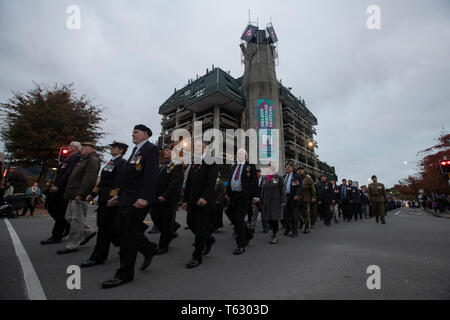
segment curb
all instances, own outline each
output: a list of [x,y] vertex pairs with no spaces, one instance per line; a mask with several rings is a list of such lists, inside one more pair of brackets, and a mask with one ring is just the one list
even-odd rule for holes
[[450,215],[441,215],[436,213],[432,210],[426,209],[424,209],[424,211],[431,214],[436,217],[443,218],[445,218],[450,219]]

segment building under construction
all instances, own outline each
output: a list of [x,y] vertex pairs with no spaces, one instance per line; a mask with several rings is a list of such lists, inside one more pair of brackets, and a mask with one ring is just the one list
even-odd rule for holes
[[281,82],[276,79],[275,67],[277,59],[277,51],[276,44],[278,40],[272,25],[268,25],[266,29],[262,30],[250,23],[245,30],[241,40],[242,62],[245,66],[244,76],[237,78],[232,77],[230,73],[213,66],[202,76],[187,80],[188,84],[181,89],[175,91],[171,97],[159,108],[159,113],[163,116],[162,123],[161,142],[171,143],[171,135],[174,129],[186,129],[192,133],[194,121],[202,121],[202,131],[212,128],[219,129],[222,133],[227,129],[278,129],[281,134],[280,140],[281,144],[277,156],[280,164],[291,160],[297,166],[304,166],[305,172],[318,179],[322,173],[329,178],[337,179],[334,168],[326,163],[319,160],[315,152],[318,147],[315,137],[316,133],[315,127],[318,123],[316,118],[307,107],[304,100],[293,95],[290,88],[286,88]]

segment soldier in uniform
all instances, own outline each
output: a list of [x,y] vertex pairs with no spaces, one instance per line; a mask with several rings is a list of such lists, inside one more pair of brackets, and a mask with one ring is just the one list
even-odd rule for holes
[[110,245],[112,242],[115,246],[119,245],[118,233],[116,229],[116,223],[117,213],[119,208],[116,206],[107,206],[107,201],[118,193],[120,182],[126,162],[123,156],[128,151],[128,145],[122,142],[113,141],[113,143],[109,145],[112,158],[101,171],[100,181],[97,185],[87,197],[85,201],[90,201],[98,195],[97,224],[98,228],[97,241],[95,248],[89,259],[79,265],[83,268],[90,267],[104,263],[108,256]]
[[377,177],[374,175],[372,178],[373,183],[368,185],[368,200],[370,201],[373,212],[376,217],[376,223],[379,223],[380,218],[382,223],[382,224],[386,224],[385,219],[385,204],[387,201],[387,197],[385,188],[383,184],[377,182]]
[[286,227],[284,235],[289,236],[293,238],[298,236],[299,212],[299,202],[301,195],[302,187],[300,184],[300,176],[294,172],[294,167],[292,162],[289,162],[286,166],[286,173],[282,180],[283,180],[284,191],[285,191],[287,203],[283,210],[283,215]]
[[310,175],[304,175],[302,178],[303,182],[302,189],[302,200],[304,208],[303,217],[304,222],[305,226],[304,233],[308,233],[310,232],[309,228],[311,221],[310,222],[311,203],[316,201],[316,190],[313,179]]
[[69,201],[63,197],[66,186],[70,176],[77,163],[79,163],[81,158],[80,154],[81,148],[81,143],[73,141],[68,147],[69,154],[59,166],[56,174],[56,178],[50,189],[48,200],[48,212],[55,221],[52,231],[52,235],[50,238],[41,241],[41,245],[46,245],[60,243],[62,238],[68,234],[70,230],[70,224],[66,221],[65,216],[68,204]]
[[324,221],[327,226],[330,226],[331,205],[333,198],[334,192],[333,194],[332,185],[326,181],[326,176],[322,174],[321,180],[317,185],[317,189],[316,189],[318,205],[319,214],[323,217]]
[[117,204],[120,208],[118,214],[120,229],[120,267],[112,279],[103,282],[102,287],[106,289],[116,287],[133,280],[134,276],[134,268],[138,252],[142,253],[144,257],[144,261],[141,266],[141,270],[145,270],[150,264],[157,249],[157,245],[151,242],[145,237],[142,225],[151,205],[155,203],[156,199],[156,193],[155,189],[158,170],[159,152],[157,147],[147,140],[152,136],[152,130],[141,124],[135,126],[132,134],[133,142],[136,146],[133,151],[124,169],[120,190],[118,195],[108,201],[108,205],[112,206]]
[[175,219],[181,187],[183,182],[183,172],[181,164],[175,163],[172,159],[172,151],[175,145],[166,145],[163,151],[164,153],[164,160],[158,174],[156,188],[156,194],[157,200],[152,207],[151,213],[152,219],[160,232],[159,246],[156,255],[160,255],[165,253],[168,251],[170,242],[174,239]]
[[194,142],[195,154],[202,154],[200,164],[195,163],[191,165],[187,176],[182,205],[183,210],[188,210],[187,222],[189,227],[195,235],[195,249],[192,256],[192,260],[185,266],[189,269],[198,267],[202,262],[203,255],[207,255],[210,251],[212,246],[215,241],[211,234],[210,219],[214,206],[213,206],[215,187],[218,174],[218,167],[216,163],[212,163],[208,164],[205,160],[212,160],[206,159],[206,142]]

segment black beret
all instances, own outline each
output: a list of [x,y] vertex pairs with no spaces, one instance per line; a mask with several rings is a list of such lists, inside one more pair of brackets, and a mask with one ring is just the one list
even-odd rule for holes
[[142,124],[141,124],[134,126],[134,130],[138,130],[142,131],[147,132],[149,137],[153,136],[152,135],[152,133],[151,129],[146,126]]
[[161,149],[162,150],[168,149],[173,150],[175,146],[174,144],[164,144]]

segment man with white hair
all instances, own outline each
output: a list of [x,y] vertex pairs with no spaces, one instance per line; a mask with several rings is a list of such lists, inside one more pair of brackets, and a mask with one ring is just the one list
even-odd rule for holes
[[77,163],[79,163],[81,158],[80,154],[81,148],[81,144],[73,140],[68,147],[69,154],[59,166],[56,174],[56,178],[50,189],[48,204],[48,211],[49,213],[55,221],[52,231],[52,236],[45,240],[41,241],[42,246],[61,242],[61,239],[69,233],[70,229],[70,224],[64,219],[68,204],[68,200],[64,199],[63,195],[70,176]]
[[251,211],[252,199],[256,204],[256,200],[258,197],[258,179],[255,164],[250,164],[247,160],[247,153],[244,148],[240,148],[237,152],[237,162],[233,167],[231,176],[227,186],[227,199],[231,200],[229,208],[236,231],[237,237],[236,236],[237,249],[232,253],[235,255],[240,255],[245,252],[245,248],[253,237],[253,236],[248,226],[245,221],[245,216]]
[[80,155],[82,159],[76,166],[69,178],[63,197],[69,201],[65,217],[70,226],[70,232],[68,241],[65,248],[57,251],[58,254],[66,254],[78,251],[80,247],[85,244],[96,235],[95,231],[85,223],[88,209],[88,204],[86,198],[94,188],[96,184],[100,167],[100,161],[95,151],[96,147],[92,142],[83,142]]

